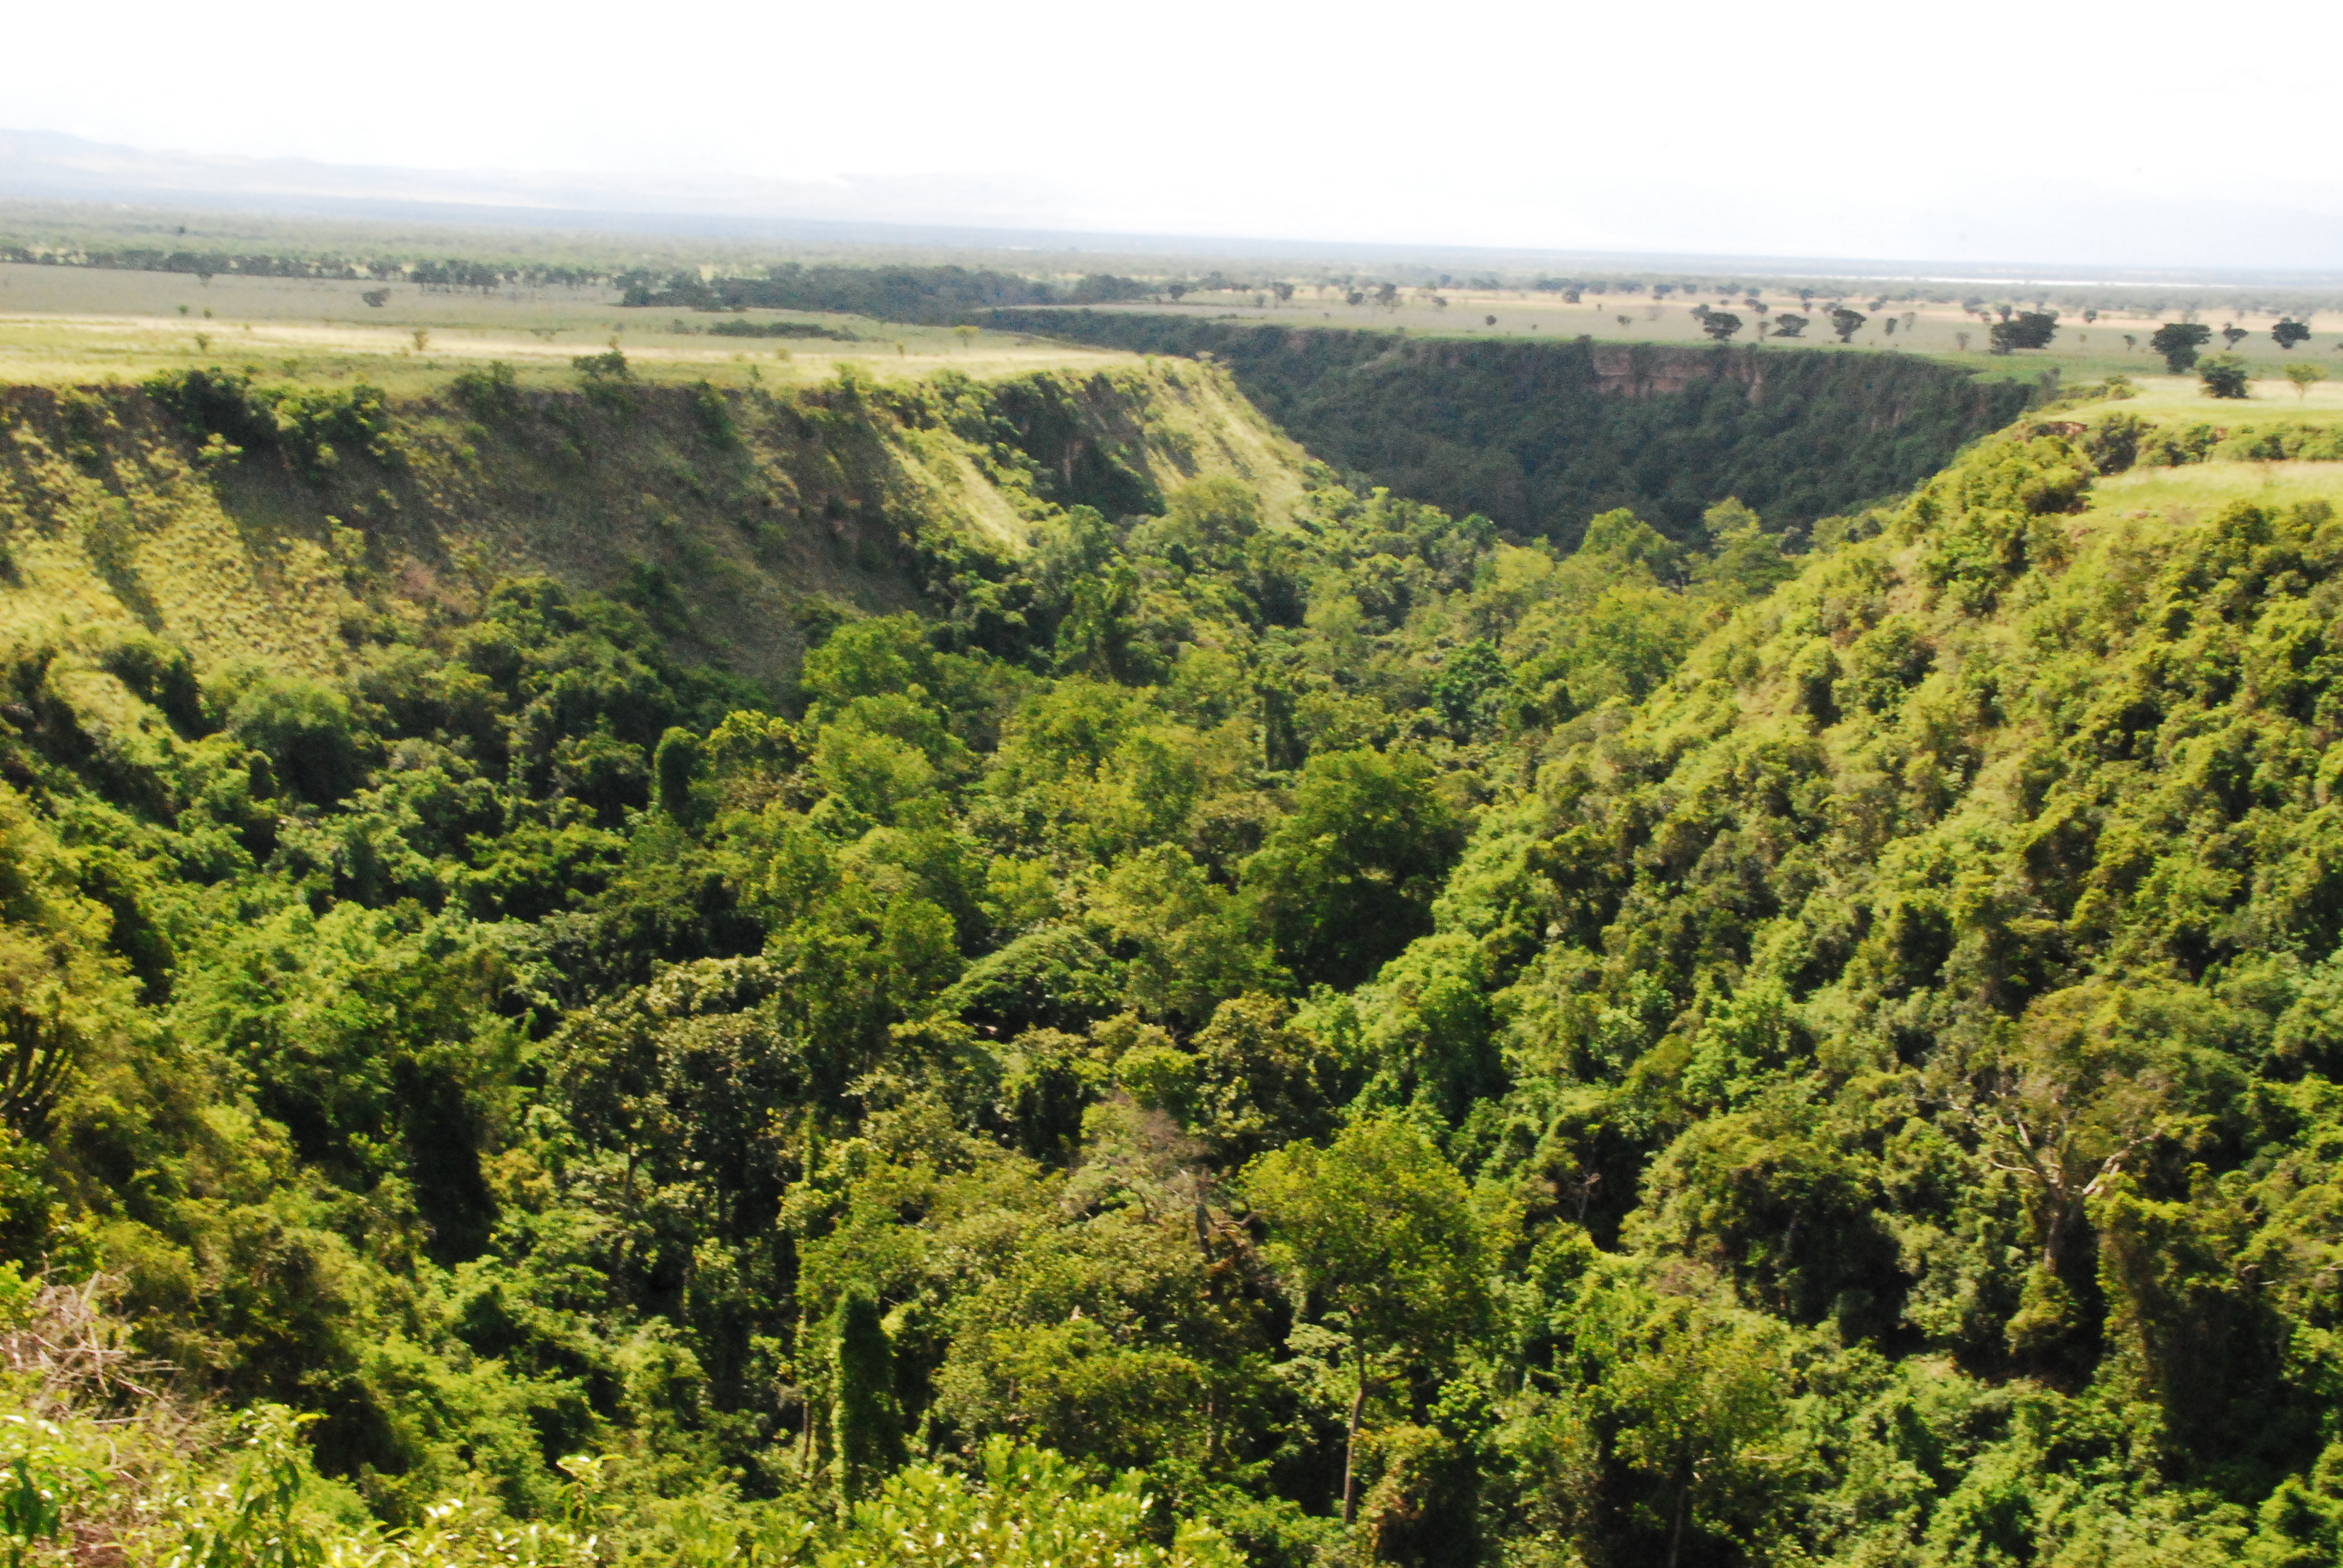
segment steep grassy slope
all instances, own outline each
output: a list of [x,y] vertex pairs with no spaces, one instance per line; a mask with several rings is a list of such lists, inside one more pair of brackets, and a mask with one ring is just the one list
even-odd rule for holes
[[2008,423],[2026,404],[2026,387],[1977,379],[1931,361],[1881,354],[1421,338],[1375,332],[1298,330],[1114,312],[1028,310],[994,312],[994,325],[1153,354],[1213,357],[1262,410],[1330,464],[1458,513],[1481,511],[1511,531],[1573,544],[1588,517],[1627,506],[1680,540],[1697,538],[1704,509],[1735,496],[1778,526],[1801,527],[1900,492],[1944,465],[1966,440]]
[[[912,606],[966,555],[1012,559],[1027,549],[1032,522],[1065,505],[1092,504],[1115,516],[1160,510],[1165,490],[1195,477],[1232,476],[1258,492],[1268,516],[1284,516],[1302,494],[1304,457],[1207,367],[1168,365],[1091,375],[1044,372],[987,384],[955,377],[879,386],[850,377],[797,395],[733,394],[608,378],[567,394],[519,388],[477,373],[435,397],[360,415],[363,440],[318,462],[297,437],[230,457],[204,450],[206,434],[137,391],[15,387],[0,403],[0,519],[15,565],[0,593],[0,634],[93,646],[140,630],[187,647],[207,668],[243,658],[315,674],[336,668],[367,614],[459,613],[495,578],[544,574],[576,588],[612,590],[650,613],[679,652],[763,681],[786,678],[804,643],[798,606],[812,594],[873,610]],[[350,595],[361,580],[373,584],[371,608]]]

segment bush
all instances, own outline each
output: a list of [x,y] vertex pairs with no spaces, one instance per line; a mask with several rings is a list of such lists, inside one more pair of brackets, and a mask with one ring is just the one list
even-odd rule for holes
[[339,799],[360,783],[363,770],[348,704],[341,694],[314,681],[290,676],[265,676],[247,685],[228,710],[227,728],[236,738],[266,756],[278,781],[309,802],[322,804]]
[[483,423],[504,422],[518,416],[521,407],[517,376],[509,364],[493,360],[485,369],[459,373],[449,385],[449,395]]
[[160,710],[180,734],[194,738],[209,732],[213,726],[204,703],[194,662],[186,648],[171,647],[144,637],[124,642],[103,656],[100,665],[139,697]]
[[2197,368],[2206,396],[2226,399],[2243,399],[2249,397],[2249,370],[2245,361],[2235,355],[2223,354],[2203,360]]
[[347,388],[317,389],[256,386],[247,375],[215,367],[160,373],[142,384],[146,396],[176,416],[199,445],[214,437],[246,452],[273,451],[305,476],[319,480],[337,467],[345,451],[358,450],[384,463],[397,461],[401,450],[392,429],[385,392],[365,382]]

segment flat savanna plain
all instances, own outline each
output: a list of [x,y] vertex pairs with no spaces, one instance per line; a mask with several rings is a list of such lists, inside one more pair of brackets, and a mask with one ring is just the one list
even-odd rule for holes
[[136,380],[161,369],[215,364],[254,367],[272,379],[310,382],[367,380],[396,393],[419,392],[470,364],[503,359],[528,379],[568,380],[573,357],[620,347],[636,375],[653,380],[708,380],[718,385],[793,384],[828,379],[848,364],[872,377],[921,376],[950,368],[982,379],[1039,369],[1133,364],[1138,357],[1017,336],[777,311],[749,313],[756,323],[799,321],[853,333],[857,340],[722,337],[704,331],[721,317],[621,307],[608,288],[564,288],[442,291],[397,284],[381,307],[364,302],[374,283],[218,276],[206,283],[192,275],[0,263],[0,383],[67,385]]
[[[755,311],[734,317],[619,307],[615,291],[598,286],[452,290],[394,284],[381,307],[365,303],[373,284],[0,264],[0,384],[72,385],[136,380],[161,369],[215,364],[246,367],[271,379],[328,384],[366,379],[397,394],[423,393],[468,366],[501,359],[535,383],[568,385],[573,357],[620,347],[635,374],[647,379],[789,387],[827,380],[846,366],[878,378],[924,376],[949,369],[985,379],[1037,369],[1099,367],[1135,362],[1136,356],[1021,335],[800,312]],[[2069,382],[2124,372],[2140,390],[2125,407],[2162,423],[2203,420],[2227,430],[2284,420],[2319,425],[2343,423],[2343,338],[2315,325],[2311,344],[2280,351],[2258,318],[2238,347],[2256,375],[2247,400],[2210,400],[2192,377],[2170,377],[2143,345],[2156,320],[2107,314],[2089,324],[2069,316],[2048,351],[1984,354],[1985,327],[1952,307],[1911,304],[1867,314],[1853,349],[1926,354],[1986,374],[2031,377],[2055,367]],[[1209,295],[1118,307],[1213,319],[1387,330],[1450,337],[1679,343],[1704,341],[1690,299],[1590,296],[1576,306],[1536,291],[1453,289],[1403,292],[1396,307],[1350,305],[1332,287],[1300,289],[1290,305],[1252,306],[1251,295]],[[1805,337],[1764,339],[1769,347],[1841,353],[1821,305],[1802,307],[1794,297],[1768,301],[1773,315],[1794,309],[1811,317]],[[853,335],[854,339],[721,337],[707,328],[730,319],[768,326],[793,322]],[[2331,378],[2303,389],[2281,379],[2287,364],[2318,364]],[[1737,297],[1729,307],[1745,324],[1735,342],[1751,343],[1758,317]],[[2198,472],[2243,467],[2259,473],[2278,466],[2214,464]]]
[[[1522,289],[1403,289],[1392,306],[1348,303],[1344,287],[1302,286],[1285,305],[1252,289],[1190,295],[1175,304],[1141,302],[1102,308],[1306,327],[1338,327],[1461,338],[1593,338],[1612,342],[1695,343],[1708,340],[1695,307],[1733,314],[1743,323],[1730,342],[1788,348],[1914,353],[1946,360],[1986,375],[2031,377],[2054,366],[2070,381],[2121,373],[2138,377],[2163,373],[2163,361],[2146,347],[2150,335],[2177,311],[2159,317],[2117,307],[2087,323],[2073,309],[2063,310],[2058,332],[2047,350],[1990,354],[1988,323],[1952,304],[1893,299],[1875,312],[1869,306],[1880,292],[1907,293],[1915,285],[1868,279],[1849,291],[1843,302],[1867,318],[1844,347],[1830,328],[1828,297],[1803,305],[1795,295],[1760,289],[1764,316],[1746,305],[1746,295],[1594,296],[1569,304],[1557,293]],[[2254,376],[2293,396],[2282,374],[2290,363],[2316,363],[2332,377],[2343,378],[2343,315],[2324,312],[2309,320],[2314,335],[2309,344],[2282,351],[2269,336],[2278,316],[2269,310],[2199,307],[2197,317],[2217,334],[2204,352],[2226,350],[2218,330],[2233,322],[2248,335],[2235,347]],[[1796,338],[1758,337],[1759,327],[1785,314],[1805,316],[1808,323]],[[1986,297],[2032,310],[2035,291],[1996,284],[1974,290]],[[1931,284],[1920,292],[1969,294],[1967,286]]]

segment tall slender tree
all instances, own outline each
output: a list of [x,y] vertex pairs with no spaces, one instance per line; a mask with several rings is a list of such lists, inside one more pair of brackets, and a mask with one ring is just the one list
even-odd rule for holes
[[877,1299],[868,1287],[857,1284],[842,1296],[832,1316],[834,1391],[832,1417],[836,1485],[841,1504],[850,1504],[869,1493],[884,1477],[901,1466],[905,1457],[899,1409],[893,1390],[893,1353]]

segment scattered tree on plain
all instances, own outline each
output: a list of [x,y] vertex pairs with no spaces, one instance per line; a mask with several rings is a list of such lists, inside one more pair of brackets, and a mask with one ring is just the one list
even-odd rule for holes
[[2211,339],[2212,328],[2198,323],[2183,321],[2160,325],[2148,339],[2149,348],[2163,357],[2170,374],[2185,374],[2197,363],[2199,350]]
[[2006,355],[2016,349],[2040,349],[2047,347],[2057,330],[2056,317],[2054,313],[2026,311],[1994,323],[1988,332],[1993,353]]

